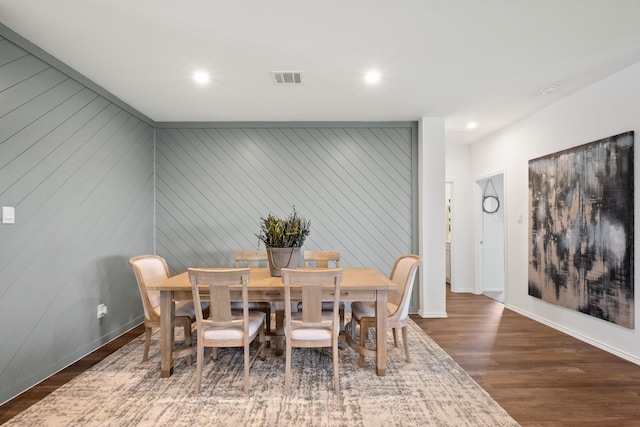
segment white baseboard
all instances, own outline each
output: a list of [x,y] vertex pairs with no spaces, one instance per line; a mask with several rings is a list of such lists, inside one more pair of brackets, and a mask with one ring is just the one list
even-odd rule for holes
[[451,291],[453,293],[467,293],[476,294],[474,289],[472,288],[455,288],[455,290],[452,286]]
[[418,311],[418,315],[422,318],[447,318],[448,316],[446,312],[440,312],[426,313],[422,311]]
[[510,305],[505,305],[505,307],[524,316],[534,320],[573,337],[608,352],[638,365],[640,365],[640,359],[634,355],[627,353],[609,345],[585,336],[580,333],[553,322],[548,321],[548,320],[529,312],[514,307]]

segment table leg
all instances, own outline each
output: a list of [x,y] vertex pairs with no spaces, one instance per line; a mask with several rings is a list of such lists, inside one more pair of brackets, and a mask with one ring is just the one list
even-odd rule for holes
[[174,345],[174,333],[173,322],[175,315],[175,305],[173,304],[172,291],[161,291],[161,299],[160,303],[161,311],[160,342],[161,364],[161,377],[170,377],[173,372],[172,353]]
[[380,376],[386,376],[387,358],[386,340],[387,336],[387,312],[388,290],[378,290],[376,293],[376,351],[377,375]]

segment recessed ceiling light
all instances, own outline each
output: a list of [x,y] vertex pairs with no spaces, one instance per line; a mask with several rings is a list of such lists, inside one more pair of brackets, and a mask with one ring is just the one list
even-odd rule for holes
[[375,84],[379,82],[380,80],[380,76],[379,72],[375,70],[370,70],[365,76],[365,81],[369,84]]
[[198,71],[194,73],[193,77],[196,82],[200,84],[205,84],[209,81],[210,77],[209,76],[206,72],[202,71]]
[[548,95],[554,93],[557,89],[558,87],[555,85],[550,85],[546,87],[542,89],[541,88],[541,93],[545,95]]
[[466,126],[467,129],[473,129],[477,128],[477,123],[475,122],[469,122]]

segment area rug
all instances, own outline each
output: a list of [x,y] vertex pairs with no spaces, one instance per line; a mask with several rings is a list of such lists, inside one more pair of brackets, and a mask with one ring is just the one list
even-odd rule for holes
[[195,363],[189,367],[181,359],[175,362],[174,374],[169,378],[159,378],[159,332],[154,333],[149,359],[141,363],[144,344],[143,334],[87,371],[9,421],[6,426],[351,426],[455,426],[490,427],[519,425],[415,323],[409,322],[409,340],[412,363],[406,362],[402,345],[394,348],[392,334],[388,334],[388,365],[386,377],[377,377],[373,359],[367,359],[364,369],[358,367],[358,354],[348,347],[340,351],[340,394],[333,392],[331,349],[293,349],[292,364],[292,389],[290,395],[284,395],[284,357],[274,355],[274,348],[268,349],[266,361],[256,360],[250,371],[251,392],[247,397],[243,393],[242,349],[220,349],[218,361],[207,358],[199,395],[194,393]]

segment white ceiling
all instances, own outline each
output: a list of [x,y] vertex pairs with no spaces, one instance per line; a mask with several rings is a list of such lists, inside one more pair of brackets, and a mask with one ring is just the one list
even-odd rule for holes
[[[470,143],[640,59],[640,0],[365,0],[226,0],[0,0],[0,22],[62,61],[155,121],[412,121],[424,116],[445,118],[448,143]],[[271,71],[303,71],[302,86],[274,86]],[[190,77],[197,68],[209,71],[213,77],[207,86],[197,86]],[[362,76],[372,67],[382,73],[382,81],[377,86],[366,86]],[[555,94],[543,95],[539,90],[551,84],[559,86]],[[469,121],[477,121],[478,129],[469,132],[464,128]]]

